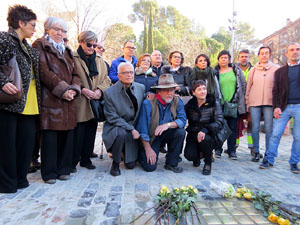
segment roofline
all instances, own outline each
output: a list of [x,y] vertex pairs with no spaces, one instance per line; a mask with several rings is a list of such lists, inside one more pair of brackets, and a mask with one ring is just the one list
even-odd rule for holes
[[300,18],[298,18],[298,19],[293,22],[292,22],[288,25],[280,29],[268,36],[261,40],[259,41],[262,43],[273,36],[277,35],[279,33],[284,30],[289,28],[290,27],[294,26],[296,24],[300,23]]

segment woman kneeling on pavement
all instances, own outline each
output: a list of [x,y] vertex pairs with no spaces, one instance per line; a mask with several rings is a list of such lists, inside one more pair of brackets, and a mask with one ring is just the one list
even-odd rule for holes
[[220,102],[216,100],[213,94],[207,94],[207,89],[206,82],[202,80],[194,81],[192,85],[193,97],[185,106],[186,115],[188,120],[189,124],[186,130],[188,134],[186,140],[186,144],[185,148],[184,153],[185,158],[190,161],[193,161],[193,165],[196,167],[200,166],[200,153],[202,153],[204,157],[205,164],[203,168],[203,175],[210,175],[211,171],[211,166],[212,160],[211,155],[213,150],[215,146],[214,137],[222,128],[222,124],[223,118],[222,110]]

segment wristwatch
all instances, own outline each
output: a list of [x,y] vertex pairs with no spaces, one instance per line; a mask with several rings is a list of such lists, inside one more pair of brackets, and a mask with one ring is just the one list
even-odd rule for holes
[[167,123],[169,129],[171,126],[170,122]]

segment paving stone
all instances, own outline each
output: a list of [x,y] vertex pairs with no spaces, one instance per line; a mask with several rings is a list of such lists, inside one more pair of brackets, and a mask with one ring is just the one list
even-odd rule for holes
[[85,190],[82,196],[80,197],[83,198],[89,198],[94,197],[97,191],[93,190]]
[[122,193],[110,193],[109,195],[110,201],[116,201],[120,202],[122,198]]
[[233,215],[245,215],[245,214],[240,208],[232,207],[227,207],[227,210]]
[[120,215],[120,207],[121,207],[119,203],[111,202],[109,203],[107,203],[104,213],[105,216],[110,217],[116,217]]
[[214,211],[217,215],[229,215],[229,211],[228,211],[224,208],[215,208]]
[[149,186],[146,184],[136,184],[135,187],[135,191],[138,192],[145,192],[149,190]]
[[121,186],[112,186],[110,191],[113,192],[122,192],[123,191],[123,187]]
[[81,218],[87,216],[87,215],[89,211],[86,209],[75,209],[77,210],[73,210],[71,211],[69,216],[72,218]]
[[92,199],[93,198],[83,198],[79,199],[79,200],[77,204],[78,207],[87,207],[91,205]]
[[136,201],[139,202],[146,202],[151,201],[150,196],[148,193],[140,193],[136,194]]
[[105,204],[106,201],[106,197],[104,196],[99,196],[94,199],[95,204]]
[[100,223],[100,225],[120,225],[118,224],[118,220],[119,219],[116,218],[112,219],[106,220]]
[[99,188],[99,184],[97,183],[91,183],[88,187],[88,189],[93,189],[97,190]]

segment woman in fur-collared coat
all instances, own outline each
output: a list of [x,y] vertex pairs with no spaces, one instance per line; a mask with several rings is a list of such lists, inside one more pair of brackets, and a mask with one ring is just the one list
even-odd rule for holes
[[65,180],[69,179],[69,175],[71,171],[72,167],[73,137],[74,129],[77,123],[76,118],[76,97],[80,95],[80,77],[76,74],[74,58],[71,50],[64,45],[63,37],[67,31],[67,26],[65,21],[59,18],[49,17],[44,24],[45,32],[45,36],[36,40],[32,46],[36,48],[40,51],[40,72],[42,96],[41,103],[41,120],[40,124],[42,141],[41,146],[41,174],[44,181],[49,184],[54,184],[56,179]]

